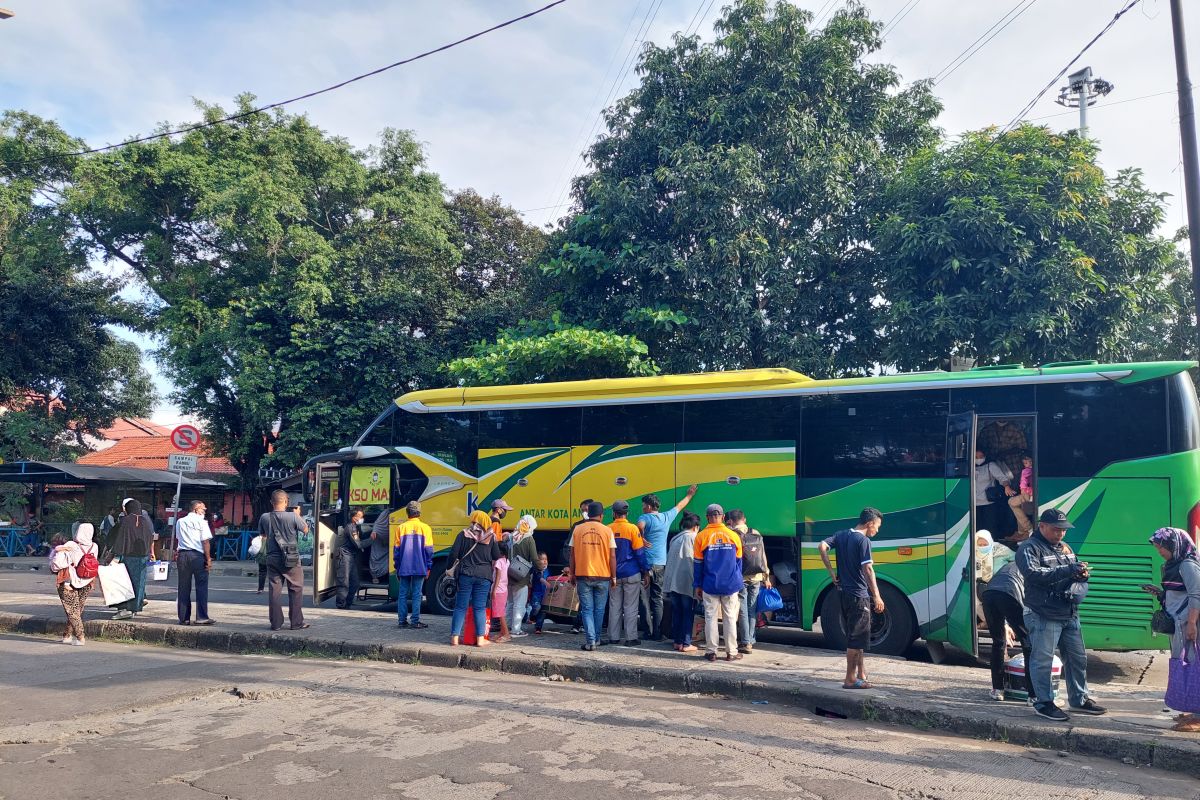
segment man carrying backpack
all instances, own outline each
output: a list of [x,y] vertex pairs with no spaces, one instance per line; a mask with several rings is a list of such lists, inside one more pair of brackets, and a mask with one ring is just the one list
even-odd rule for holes
[[756,638],[756,628],[757,616],[755,609],[760,589],[771,586],[764,539],[760,532],[748,526],[744,512],[739,509],[733,509],[726,515],[726,524],[741,535],[743,554],[742,564],[743,586],[739,595],[738,652],[744,655],[752,653]]

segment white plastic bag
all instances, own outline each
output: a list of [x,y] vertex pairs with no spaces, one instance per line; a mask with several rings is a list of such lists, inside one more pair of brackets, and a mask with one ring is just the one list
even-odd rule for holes
[[263,537],[259,536],[255,536],[250,543],[248,549],[248,554],[251,558],[257,556],[261,550]]
[[98,576],[103,594],[105,605],[110,607],[135,598],[135,593],[126,566],[122,563],[117,562],[107,565],[100,565]]

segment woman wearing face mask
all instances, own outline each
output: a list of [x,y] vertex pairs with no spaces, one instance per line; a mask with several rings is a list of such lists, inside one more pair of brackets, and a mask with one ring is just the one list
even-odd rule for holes
[[[1171,637],[1171,654],[1173,658],[1182,658],[1186,648],[1191,649],[1198,645],[1200,622],[1200,556],[1188,532],[1175,528],[1161,528],[1150,537],[1149,542],[1156,548],[1163,559],[1161,587],[1145,586],[1146,591],[1158,597],[1163,607],[1175,622],[1175,630]],[[1175,731],[1200,733],[1200,716],[1185,713],[1176,718]]]
[[996,515],[1000,507],[999,503],[988,498],[987,491],[997,482],[1003,487],[1006,495],[1011,496],[1017,493],[1010,487],[1011,477],[1003,467],[995,462],[988,460],[982,450],[976,450],[975,455],[974,480],[975,532],[996,530],[1000,521]]

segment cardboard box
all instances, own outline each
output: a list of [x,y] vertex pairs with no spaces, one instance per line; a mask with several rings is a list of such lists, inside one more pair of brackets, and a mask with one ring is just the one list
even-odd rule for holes
[[570,583],[566,577],[558,576],[548,579],[546,592],[543,601],[542,608],[550,615],[562,617],[574,617],[579,609],[579,601],[576,587]]

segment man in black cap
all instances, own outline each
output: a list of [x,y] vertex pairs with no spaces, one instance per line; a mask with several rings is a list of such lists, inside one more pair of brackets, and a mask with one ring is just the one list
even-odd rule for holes
[[1079,562],[1071,548],[1063,541],[1066,531],[1074,527],[1061,509],[1048,509],[1041,514],[1037,531],[1017,549],[1016,563],[1025,583],[1025,621],[1030,640],[1030,658],[1026,667],[1035,692],[1034,709],[1038,715],[1053,721],[1066,722],[1071,718],[1054,704],[1051,672],[1055,648],[1060,652],[1071,711],[1092,715],[1104,714],[1107,710],[1095,703],[1089,696],[1086,678],[1086,651],[1078,617],[1078,605],[1085,595],[1090,571],[1087,563]]

